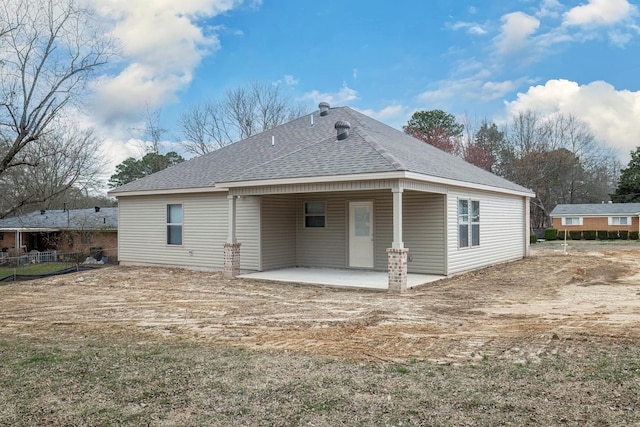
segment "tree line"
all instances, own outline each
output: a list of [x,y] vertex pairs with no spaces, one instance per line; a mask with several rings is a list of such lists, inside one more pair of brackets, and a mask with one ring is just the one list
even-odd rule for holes
[[434,146],[459,157],[475,165],[534,191],[537,196],[531,200],[531,223],[533,228],[542,228],[549,225],[549,213],[557,204],[598,203],[609,200],[611,194],[616,188],[621,168],[615,151],[602,142],[596,140],[587,123],[571,115],[558,114],[543,118],[535,111],[520,112],[503,129],[484,119],[475,130],[472,121],[466,119],[467,124],[462,123],[452,114],[439,110],[415,112],[404,128],[405,132]]

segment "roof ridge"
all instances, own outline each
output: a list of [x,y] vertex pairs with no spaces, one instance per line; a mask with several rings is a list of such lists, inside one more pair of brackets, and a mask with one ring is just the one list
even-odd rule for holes
[[354,110],[349,107],[343,107],[347,113],[358,122],[360,128],[368,131],[366,132],[359,132],[360,136],[377,152],[395,168],[398,170],[408,170],[409,168],[404,165],[390,152],[379,144],[369,133],[370,129],[364,129],[365,127],[361,120],[353,114]]

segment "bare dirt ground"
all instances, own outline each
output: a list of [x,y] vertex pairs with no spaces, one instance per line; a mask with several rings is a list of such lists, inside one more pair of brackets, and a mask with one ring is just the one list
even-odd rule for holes
[[462,275],[416,288],[402,294],[245,280],[224,281],[219,274],[188,271],[179,269],[114,267],[0,286],[0,335],[47,338],[64,335],[68,339],[99,335],[118,336],[138,342],[169,340],[222,344],[255,349],[281,350],[348,359],[400,361],[410,359],[425,359],[456,363],[488,357],[533,362],[546,355],[584,351],[586,341],[604,349],[609,341],[636,341],[640,336],[640,251],[638,247],[591,247],[571,248],[566,256],[555,246],[536,245],[527,259]]

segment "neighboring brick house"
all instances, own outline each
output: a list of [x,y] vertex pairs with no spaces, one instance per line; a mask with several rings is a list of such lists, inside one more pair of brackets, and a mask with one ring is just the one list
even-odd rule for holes
[[0,220],[0,249],[5,255],[9,253],[24,253],[35,251],[57,250],[59,252],[79,252],[88,253],[92,250],[99,250],[102,255],[107,256],[110,262],[117,260],[117,239],[118,208],[114,207],[106,208],[95,207],[90,209],[58,210],[42,210]]
[[583,231],[587,230],[600,231],[640,231],[640,203],[600,203],[598,204],[561,204],[556,206],[550,214],[552,221],[552,227],[558,230],[574,231]]

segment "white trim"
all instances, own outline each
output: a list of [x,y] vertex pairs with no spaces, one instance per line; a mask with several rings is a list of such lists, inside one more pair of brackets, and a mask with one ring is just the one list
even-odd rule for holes
[[151,190],[143,190],[119,192],[117,189],[112,190],[107,193],[108,195],[117,197],[134,196],[161,195],[189,194],[196,193],[206,193],[225,192],[229,190],[227,188],[205,187],[199,187],[195,188],[181,188],[173,189]]
[[[621,215],[613,215],[608,217],[608,225],[611,226],[615,225],[622,226],[631,226],[632,224],[632,218],[631,216]],[[615,218],[626,218],[627,223],[625,224],[614,224],[613,219]]]
[[[562,226],[568,226],[566,227],[577,226],[583,226],[583,218],[582,216],[574,215],[566,215],[568,216],[564,216],[561,218],[562,222]],[[568,224],[566,224],[566,219],[568,218],[578,218],[578,224],[572,224],[574,223]]]
[[405,177],[405,172],[402,171],[398,172],[392,172],[342,175],[301,177],[276,179],[230,182],[222,182],[215,184],[220,187],[229,189],[240,187],[266,186],[281,185],[334,182],[353,181],[384,180],[382,179],[401,179]]
[[222,182],[215,184],[221,188],[225,187],[230,189],[240,187],[284,185],[326,182],[359,181],[391,179],[408,179],[421,182],[425,182],[478,190],[488,191],[507,194],[530,197],[535,197],[535,193],[508,189],[486,185],[426,175],[418,173],[405,171],[392,172],[323,176],[304,177],[262,180],[230,182]]
[[214,187],[182,188],[170,189],[126,191],[120,193],[117,188],[107,193],[111,196],[120,197],[154,195],[201,193],[228,191],[233,188],[252,187],[262,187],[278,185],[289,185],[319,183],[379,180],[392,179],[408,179],[420,182],[465,188],[528,197],[535,197],[535,193],[530,191],[522,191],[482,184],[427,175],[415,172],[402,171],[386,172],[340,175],[286,178],[216,183]]

